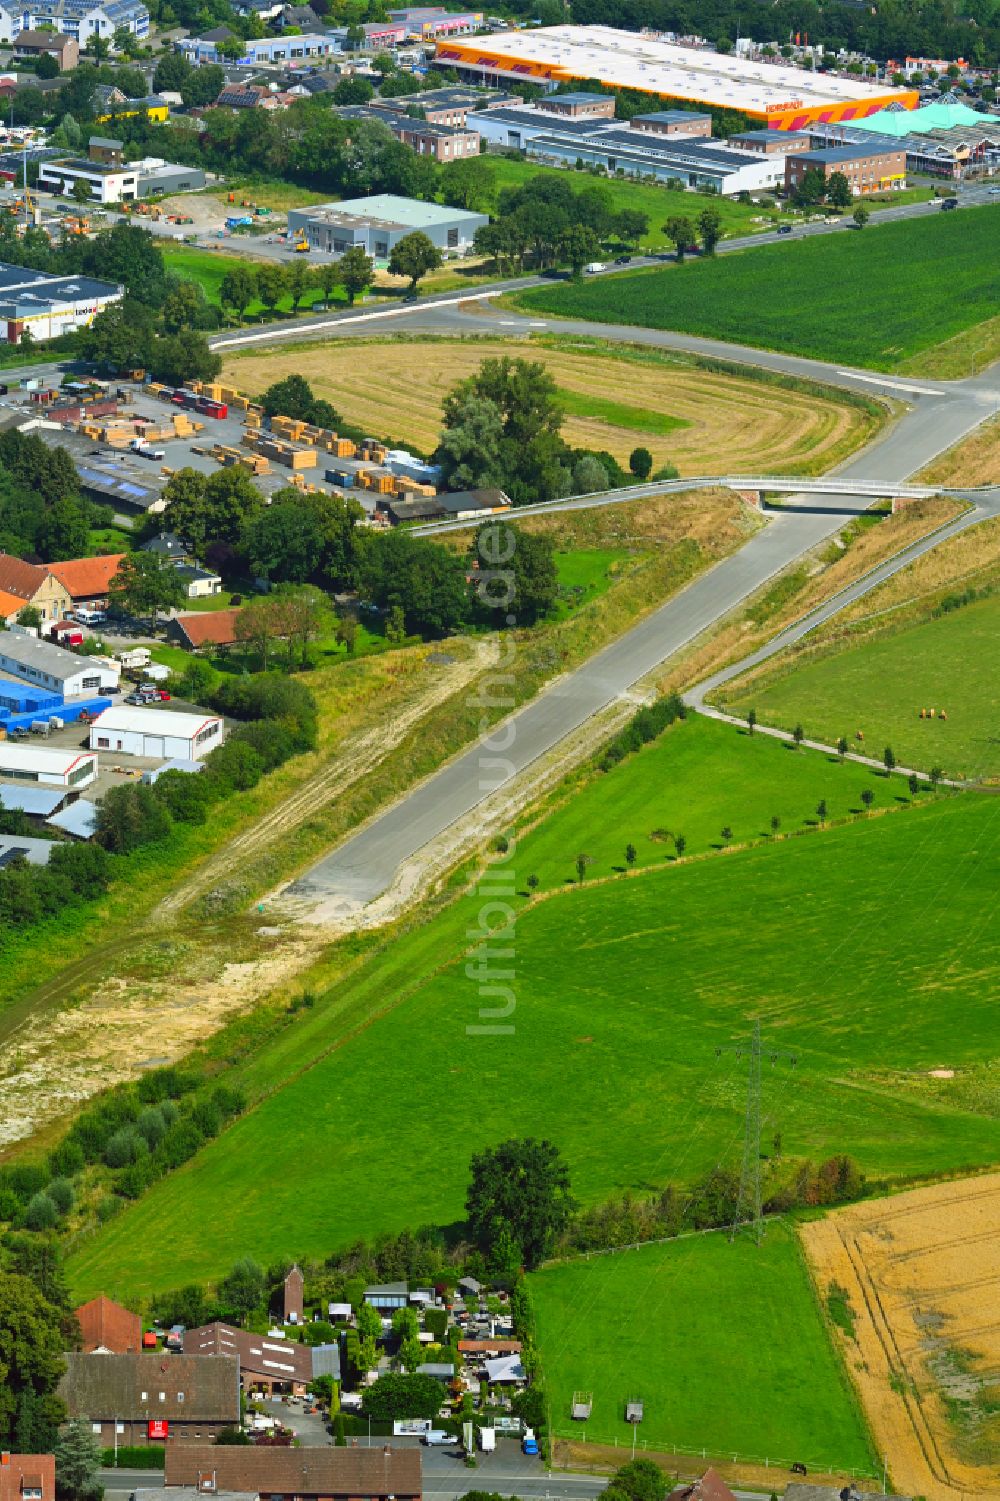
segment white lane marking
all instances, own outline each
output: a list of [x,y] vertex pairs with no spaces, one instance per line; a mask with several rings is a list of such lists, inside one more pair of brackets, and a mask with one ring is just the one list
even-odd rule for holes
[[349,318],[336,318],[295,328],[281,327],[214,342],[213,348],[233,347],[274,338],[290,338],[378,319],[383,319],[434,311],[476,299],[483,300],[501,295],[501,289],[490,290],[471,289],[456,296],[427,304],[412,304],[394,308],[363,313]]
[[547,323],[543,321],[533,321],[529,323],[530,328],[531,327],[543,328],[547,327]]
[[942,394],[938,389],[895,380],[889,377],[872,375],[864,375],[852,370],[839,370],[836,374],[871,383],[886,386],[894,389],[912,394],[929,395],[938,396]]

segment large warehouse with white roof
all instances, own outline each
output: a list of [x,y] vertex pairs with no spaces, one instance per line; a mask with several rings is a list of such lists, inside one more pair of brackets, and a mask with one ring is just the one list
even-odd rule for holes
[[547,84],[590,81],[617,88],[627,88],[703,106],[738,111],[773,128],[799,130],[809,123],[858,120],[894,104],[910,109],[918,104],[918,90],[887,88],[846,77],[810,72],[786,64],[761,62],[603,26],[564,25],[500,33],[490,37],[439,41],[436,61],[471,79],[494,84],[512,79]]
[[197,760],[221,744],[223,737],[223,721],[220,717],[144,707],[131,707],[122,705],[105,710],[91,725],[90,746],[92,750],[109,750],[140,757]]

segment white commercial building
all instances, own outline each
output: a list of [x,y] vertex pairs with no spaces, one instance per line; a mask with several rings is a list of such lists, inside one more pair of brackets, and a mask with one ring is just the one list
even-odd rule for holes
[[105,710],[91,725],[90,746],[92,750],[109,750],[139,757],[198,760],[220,745],[223,739],[223,720],[219,717],[143,707],[120,706]]
[[79,655],[27,634],[7,630],[0,634],[0,675],[8,675],[44,687],[61,694],[65,700],[93,696],[117,690],[120,678],[120,667],[105,659],[98,660]]
[[88,326],[98,312],[110,304],[122,299],[124,287],[84,276],[58,276],[0,263],[0,340],[17,345],[27,330],[37,343]]
[[98,757],[90,752],[71,748],[60,749],[6,741],[0,741],[0,778],[12,781],[38,783],[76,789],[87,785],[95,779],[98,769]]
[[39,169],[38,186],[45,191],[70,197],[76,184],[82,181],[88,186],[91,200],[104,204],[135,200],[139,195],[140,171],[138,163],[115,165],[91,160],[87,157],[54,158],[41,164]]

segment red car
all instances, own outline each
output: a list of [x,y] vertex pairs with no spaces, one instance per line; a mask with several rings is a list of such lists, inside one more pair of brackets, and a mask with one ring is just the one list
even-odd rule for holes
[[166,702],[171,700],[171,694],[164,690],[157,690],[155,697],[162,702]]

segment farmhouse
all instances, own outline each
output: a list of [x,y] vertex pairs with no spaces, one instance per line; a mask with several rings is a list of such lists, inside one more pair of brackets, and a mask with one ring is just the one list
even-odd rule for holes
[[46,571],[61,583],[69,595],[74,607],[100,605],[107,603],[111,583],[117,573],[125,553],[116,553],[89,558],[75,559],[46,565]]
[[292,1501],[348,1501],[363,1496],[368,1501],[420,1501],[422,1492],[421,1455],[417,1448],[395,1449],[388,1445],[371,1448],[272,1448],[171,1444],[167,1445],[164,1482],[168,1493],[175,1486],[193,1486],[206,1495],[226,1491]]
[[[183,1345],[185,1355],[228,1355],[238,1360],[242,1385],[247,1392],[303,1394],[318,1372],[314,1358],[318,1350],[326,1352],[326,1347],[313,1348],[297,1341],[258,1335],[221,1322],[214,1323],[184,1332]],[[331,1363],[325,1352],[319,1362],[328,1370]]]
[[116,706],[101,713],[91,726],[90,745],[92,750],[110,750],[141,757],[197,760],[221,744],[223,736],[223,721],[220,717],[144,707]]
[[0,1501],[55,1501],[55,1461],[53,1455],[21,1454],[4,1452],[0,1461]]
[[63,585],[42,566],[28,563],[13,555],[0,551],[0,620],[9,625],[14,624],[20,611],[29,605],[38,610],[43,623],[53,622],[62,618],[71,607],[71,597]]
[[126,1308],[102,1295],[76,1308],[75,1315],[81,1329],[83,1351],[123,1354],[140,1350],[142,1341],[142,1320]]
[[292,210],[288,214],[288,235],[303,234],[312,248],[334,254],[341,254],[358,245],[376,260],[387,260],[398,242],[414,231],[421,231],[441,250],[464,255],[471,247],[476,230],[489,223],[488,216],[389,194],[380,195]]
[[90,784],[97,777],[98,761],[96,755],[83,751],[20,744],[0,740],[0,779],[45,784],[60,787],[79,789]]
[[120,677],[119,667],[110,662],[82,657],[53,644],[25,634],[7,632],[0,635],[0,673],[7,673],[61,694],[66,700],[117,690]]
[[86,1417],[105,1446],[116,1441],[123,1446],[144,1445],[150,1441],[172,1439],[183,1441],[212,1440],[221,1429],[240,1424],[239,1368],[235,1356],[203,1356],[130,1353],[117,1354],[70,1352],[64,1357],[68,1367],[58,1387],[70,1417]]

